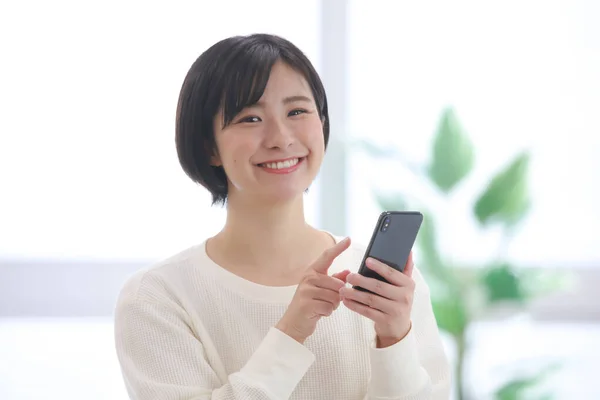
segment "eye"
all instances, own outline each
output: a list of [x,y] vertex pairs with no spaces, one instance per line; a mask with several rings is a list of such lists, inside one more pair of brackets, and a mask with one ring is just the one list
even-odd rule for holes
[[260,122],[261,120],[259,117],[255,116],[247,116],[242,118],[237,122],[240,123],[253,123]]
[[296,116],[302,114],[307,113],[307,110],[303,109],[294,109],[288,113],[288,116]]

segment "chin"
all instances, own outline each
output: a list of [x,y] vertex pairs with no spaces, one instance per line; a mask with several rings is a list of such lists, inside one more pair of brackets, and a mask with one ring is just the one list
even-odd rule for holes
[[302,168],[288,175],[269,175],[262,175],[254,183],[257,185],[251,190],[259,196],[263,201],[272,202],[270,201],[279,202],[292,201],[303,196],[307,188],[311,186],[314,180],[316,174],[309,163]]
[[269,190],[263,191],[262,197],[263,201],[276,203],[291,202],[303,196],[306,188],[304,187],[287,187],[283,188],[279,187],[277,188],[272,188]]

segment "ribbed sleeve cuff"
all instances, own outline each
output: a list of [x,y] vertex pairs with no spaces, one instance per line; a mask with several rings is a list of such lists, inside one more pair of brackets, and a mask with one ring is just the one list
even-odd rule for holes
[[314,354],[303,345],[279,330],[273,327],[269,331],[259,346],[244,367],[240,370],[240,374],[246,382],[251,382],[265,389],[277,399],[288,399],[315,360]]
[[412,328],[405,338],[393,345],[386,348],[376,348],[374,343],[370,351],[371,373],[371,377],[368,390],[369,397],[378,398],[392,398],[409,395],[416,393],[421,390],[427,384],[428,376],[419,361],[415,337]]

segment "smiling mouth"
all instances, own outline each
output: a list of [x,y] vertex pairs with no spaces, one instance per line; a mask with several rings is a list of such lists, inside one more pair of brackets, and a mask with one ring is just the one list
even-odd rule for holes
[[302,157],[298,158],[293,158],[282,161],[276,161],[257,164],[257,166],[267,169],[274,170],[287,170],[293,168],[306,159],[306,157]]

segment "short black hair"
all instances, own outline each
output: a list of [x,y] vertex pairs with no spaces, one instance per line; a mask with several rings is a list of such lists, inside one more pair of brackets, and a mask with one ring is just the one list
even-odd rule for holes
[[231,123],[234,117],[247,107],[256,104],[262,96],[268,81],[272,67],[278,60],[283,62],[304,76],[311,89],[323,126],[325,149],[329,139],[329,120],[326,93],[320,77],[306,55],[290,41],[278,36],[267,34],[254,34],[246,36],[235,36],[219,41],[202,53],[192,65],[185,78],[179,96],[176,114],[176,147],[180,164],[187,175],[194,181],[205,187],[212,195],[212,204],[225,204],[228,192],[227,178],[223,167],[211,166],[211,157],[217,153],[213,122],[216,115],[222,110],[224,127]]

